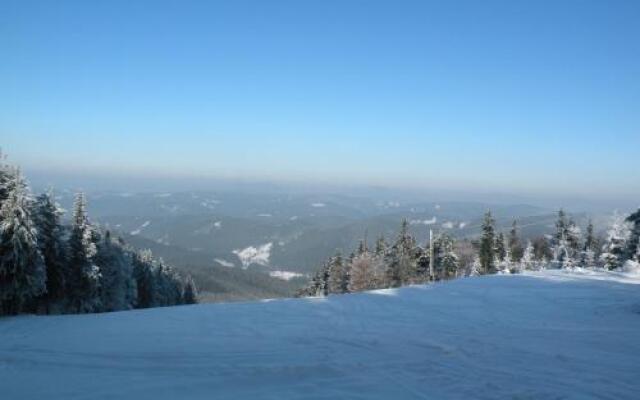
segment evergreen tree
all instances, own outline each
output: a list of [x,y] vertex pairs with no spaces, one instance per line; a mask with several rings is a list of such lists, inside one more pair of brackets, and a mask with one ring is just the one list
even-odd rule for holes
[[328,292],[332,294],[339,294],[348,292],[348,275],[345,263],[343,258],[340,252],[337,252],[335,256],[331,259],[329,265],[329,269]]
[[183,300],[183,304],[197,304],[197,289],[195,284],[191,276],[192,275],[188,275],[185,281],[184,287]]
[[349,285],[349,292],[355,292],[374,288],[374,275],[372,270],[373,264],[372,256],[365,250],[365,252],[360,254],[355,257],[351,264],[351,271]]
[[10,193],[14,190],[16,183],[16,179],[18,175],[18,171],[10,165],[6,164],[4,155],[0,149],[0,208],[4,202],[4,201],[8,199]]
[[481,274],[483,270],[482,264],[479,256],[475,256],[473,261],[470,267],[469,268],[469,276],[476,276]]
[[635,212],[628,216],[625,221],[630,225],[631,225],[629,237],[628,238],[624,256],[625,259],[634,259],[636,252],[640,245],[640,208]]
[[131,255],[124,247],[124,243],[117,239],[111,237],[110,231],[106,231],[101,240],[98,244],[94,261],[101,273],[101,291],[100,289],[102,309],[106,311],[124,310],[133,308],[136,302],[137,295],[136,290],[136,283],[133,276],[133,267]]
[[99,268],[94,262],[96,250],[97,233],[89,222],[86,211],[86,201],[83,193],[79,193],[76,197],[70,238],[68,243],[71,278],[68,287],[70,306],[73,311],[80,313],[95,312],[100,310],[100,287],[101,273]]
[[0,208],[0,307],[3,314],[16,314],[24,310],[26,304],[33,302],[35,298],[46,291],[46,268],[37,241],[37,233],[32,218],[32,201],[29,195],[27,185],[18,173],[14,184]]
[[566,237],[567,230],[568,224],[566,215],[563,209],[558,210],[558,218],[556,222],[556,231],[554,239],[554,244],[557,244]]
[[488,274],[496,272],[495,259],[495,222],[489,210],[485,214],[482,226],[482,234],[480,242],[480,246],[479,257],[482,268],[482,274]]
[[70,272],[68,269],[68,263],[66,257],[66,245],[63,239],[64,234],[60,221],[62,211],[55,202],[51,193],[44,193],[37,197],[34,209],[33,218],[37,232],[38,245],[46,267],[46,293],[41,297],[41,302],[47,313],[51,312],[52,307],[57,311],[61,311],[62,303],[66,294],[66,284],[69,279]]
[[593,224],[591,220],[589,220],[586,231],[586,233],[583,250],[593,250],[595,251],[597,247],[597,243],[596,238],[594,234],[594,228]]
[[628,223],[619,214],[615,213],[613,217],[611,226],[607,233],[606,241],[601,254],[600,259],[605,269],[612,270],[621,267],[624,262],[625,250],[627,247],[627,241],[630,236],[630,231]]
[[137,292],[136,308],[148,308],[156,306],[155,296],[156,292],[156,284],[154,275],[152,271],[153,267],[153,258],[150,250],[145,250],[136,253],[133,257],[133,272],[136,283],[136,294]]
[[572,258],[573,258],[579,253],[580,249],[580,243],[582,234],[580,228],[574,223],[573,219],[569,219],[569,220],[565,234],[565,239],[567,243],[567,247]]
[[542,263],[549,260],[553,257],[553,252],[550,243],[549,239],[543,236],[540,236],[535,238],[533,242],[534,250],[534,258],[537,262]]
[[505,260],[506,253],[507,253],[504,234],[501,231],[496,238],[495,247],[495,254],[497,261],[501,262]]
[[384,236],[381,235],[377,240],[376,242],[375,249],[375,255],[381,257],[385,255],[387,248],[386,242],[385,241]]
[[519,262],[523,256],[524,249],[521,242],[520,238],[519,238],[517,222],[518,221],[514,220],[512,226],[509,237],[509,247],[511,254],[512,261]]
[[580,260],[579,265],[583,268],[592,268],[596,267],[596,261],[597,257],[596,253],[597,247],[596,239],[594,233],[594,228],[593,224],[591,220],[589,220],[586,230],[586,233],[582,250],[580,253]]
[[531,241],[528,241],[523,253],[523,255],[519,263],[517,263],[518,267],[517,266],[516,272],[521,272],[525,270],[535,270],[535,260],[534,247]]
[[454,251],[454,240],[450,235],[444,234],[439,236],[438,240],[437,251],[436,267],[437,275],[440,279],[449,279],[457,277],[458,267],[459,269],[458,257]]
[[410,234],[408,229],[409,225],[407,220],[403,219],[399,233],[396,241],[387,254],[388,261],[387,268],[387,279],[391,287],[399,287],[412,281],[417,274],[415,259],[413,255],[415,247],[415,240]]

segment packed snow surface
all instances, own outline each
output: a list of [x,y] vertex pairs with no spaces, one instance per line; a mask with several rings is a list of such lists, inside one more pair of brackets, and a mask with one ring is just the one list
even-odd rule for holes
[[553,272],[468,278],[445,283],[324,298],[278,300],[239,304],[212,304],[89,315],[50,316],[25,316],[0,319],[0,380],[2,399],[301,399],[638,399],[640,388],[640,288],[638,276],[611,273],[578,271],[571,273]]

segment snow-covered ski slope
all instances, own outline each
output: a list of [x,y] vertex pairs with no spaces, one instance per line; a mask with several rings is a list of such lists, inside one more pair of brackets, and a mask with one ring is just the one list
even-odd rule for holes
[[28,316],[0,319],[0,399],[302,399],[640,399],[640,280],[616,273],[566,273],[557,271],[515,276],[490,276],[462,279],[446,283],[316,299],[294,299],[242,304],[212,304],[103,314],[44,317]]

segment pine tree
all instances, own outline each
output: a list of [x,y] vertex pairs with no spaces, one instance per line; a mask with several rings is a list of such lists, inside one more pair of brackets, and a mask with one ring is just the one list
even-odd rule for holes
[[46,286],[46,293],[41,297],[41,302],[47,313],[51,312],[52,308],[59,312],[66,294],[66,284],[69,279],[70,272],[68,268],[68,263],[66,257],[66,244],[63,240],[64,233],[60,221],[62,211],[55,202],[51,192],[40,195],[37,197],[34,208],[33,218],[37,232],[37,237],[39,248],[45,262],[47,279]]
[[580,243],[582,234],[580,228],[574,223],[573,219],[569,219],[569,220],[565,234],[565,239],[567,243],[567,247],[569,251],[572,258],[573,258],[579,253],[580,249]]
[[18,175],[18,171],[10,165],[6,164],[5,160],[5,156],[0,149],[0,206],[1,208],[4,201],[8,199],[10,193],[14,190],[16,183],[16,178]]
[[438,276],[442,279],[448,279],[455,278],[459,269],[458,257],[454,251],[454,241],[452,237],[446,234],[444,234],[439,237],[437,248],[438,248],[438,256],[436,261]]
[[137,295],[136,290],[136,283],[133,277],[133,267],[130,253],[124,247],[124,243],[119,240],[112,237],[110,232],[106,231],[101,240],[98,244],[94,261],[100,270],[101,274],[101,286],[100,291],[102,307],[104,311],[109,311],[124,310],[133,308],[136,302]]
[[475,256],[473,261],[470,267],[469,268],[469,276],[476,276],[481,274],[483,270],[482,264],[479,256]]
[[558,218],[556,224],[556,231],[554,239],[555,239],[554,244],[558,243],[566,237],[568,223],[567,220],[566,215],[563,209],[558,210]]
[[153,258],[150,250],[145,250],[134,253],[133,260],[133,272],[136,283],[136,294],[137,292],[136,308],[148,308],[156,306],[155,296],[156,292],[156,284],[154,275],[152,271],[153,267]]
[[625,259],[633,259],[635,256],[637,250],[640,246],[640,208],[635,212],[628,216],[625,221],[631,225],[631,230],[628,238],[624,256]]
[[372,269],[373,265],[373,260],[371,255],[365,250],[365,252],[360,254],[355,257],[351,264],[351,272],[349,284],[349,292],[355,292],[374,288],[374,277]]
[[499,233],[496,239],[495,246],[495,254],[497,261],[501,262],[505,260],[506,252],[505,238],[503,232]]
[[375,255],[378,256],[382,257],[386,253],[387,247],[384,237],[382,235],[377,239],[375,247]]
[[335,256],[331,259],[329,265],[329,269],[328,292],[332,294],[339,294],[348,292],[348,277],[344,260],[340,252],[337,252]]
[[516,263],[520,261],[523,255],[524,249],[523,249],[521,241],[519,237],[518,231],[517,220],[513,220],[512,226],[509,237],[509,247],[511,254],[512,261]]
[[523,253],[523,255],[519,263],[517,263],[518,267],[517,266],[516,272],[521,272],[525,270],[532,270],[536,269],[535,266],[535,260],[534,247],[531,241],[528,241]]
[[197,304],[197,289],[195,284],[190,274],[185,280],[183,298],[183,304]]
[[495,273],[496,269],[495,262],[495,221],[492,216],[490,210],[485,213],[482,229],[482,236],[480,242],[480,246],[479,257],[482,268],[482,273],[485,274]]
[[630,236],[630,231],[628,223],[616,212],[613,217],[611,226],[607,233],[607,237],[601,253],[600,259],[605,269],[612,270],[621,267],[624,262],[625,249],[627,248],[627,241]]
[[89,221],[86,212],[86,202],[83,192],[76,195],[71,233],[68,244],[71,279],[68,286],[68,291],[71,309],[78,313],[96,312],[100,310],[100,287],[101,273],[98,266],[93,262],[96,254],[96,242],[99,236]]
[[388,262],[387,265],[387,279],[391,287],[399,287],[412,281],[417,275],[416,261],[413,255],[415,247],[415,240],[410,234],[408,229],[409,225],[407,220],[403,218],[400,231],[396,240],[387,255]]
[[32,218],[32,202],[26,184],[18,172],[15,178],[15,183],[10,190],[0,209],[0,307],[3,314],[16,314],[24,310],[25,305],[33,302],[36,297],[44,293],[46,289],[46,268],[38,245],[37,234]]

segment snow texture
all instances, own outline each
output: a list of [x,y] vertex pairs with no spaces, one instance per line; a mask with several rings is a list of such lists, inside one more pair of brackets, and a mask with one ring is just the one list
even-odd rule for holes
[[486,276],[461,279],[445,283],[322,298],[277,300],[242,304],[207,304],[89,315],[47,316],[25,316],[0,319],[0,379],[3,399],[183,399],[629,399],[637,399],[640,392],[640,340],[640,293],[638,279],[621,273],[553,271],[519,275]]
[[419,224],[428,225],[432,225],[436,223],[437,222],[437,218],[436,217],[432,217],[432,218],[423,220],[417,219],[411,220],[410,223],[412,225],[421,225]]
[[150,225],[151,221],[145,221],[141,226],[134,230],[129,233],[134,236],[136,235],[139,235],[142,231],[142,230]]
[[214,261],[220,265],[226,267],[232,268],[235,267],[235,264],[226,260],[219,258],[215,258]]
[[233,253],[238,257],[242,264],[246,268],[252,264],[256,264],[265,266],[269,264],[270,253],[273,243],[271,242],[258,246],[259,247],[250,246],[246,248],[233,250]]
[[268,274],[272,277],[283,280],[288,281],[294,278],[298,277],[302,277],[305,275],[303,274],[289,271],[285,271],[277,270],[276,271],[272,271]]

